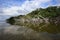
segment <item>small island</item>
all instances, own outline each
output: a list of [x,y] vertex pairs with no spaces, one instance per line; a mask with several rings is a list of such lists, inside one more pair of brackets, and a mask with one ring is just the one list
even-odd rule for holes
[[12,25],[16,25],[23,26],[31,28],[36,31],[38,32],[42,32],[55,33],[60,33],[60,6],[49,6],[51,7],[43,8],[39,8],[25,15],[21,15],[13,17],[10,18],[6,20],[8,24],[9,23]]

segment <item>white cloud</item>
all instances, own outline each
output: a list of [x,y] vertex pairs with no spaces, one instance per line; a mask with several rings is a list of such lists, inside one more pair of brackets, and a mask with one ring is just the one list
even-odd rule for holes
[[37,8],[40,8],[43,2],[44,3],[52,1],[50,0],[34,0],[32,1],[27,1],[20,7],[24,7],[23,8],[29,11],[33,10]]
[[22,16],[25,12],[26,13],[28,12],[21,7],[19,6],[13,6],[9,8],[4,8],[3,10],[3,14],[6,15],[18,15],[22,14]]
[[18,10],[18,7],[12,6],[14,7],[8,8],[4,8],[3,10],[4,14],[11,15],[13,15],[17,13],[16,11]]
[[4,15],[18,15],[23,14],[21,15],[26,14],[32,11],[33,10],[37,9],[35,8],[40,8],[43,2],[44,3],[52,1],[50,0],[36,0],[28,1],[29,0],[25,1],[21,6],[12,6],[9,8],[5,8],[2,10]]

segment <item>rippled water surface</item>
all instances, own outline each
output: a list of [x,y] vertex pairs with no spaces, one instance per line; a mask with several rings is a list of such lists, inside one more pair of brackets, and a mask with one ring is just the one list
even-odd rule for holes
[[1,21],[0,24],[0,40],[60,40],[60,34],[52,34],[45,32],[40,33],[39,31],[39,33],[31,29],[24,26],[11,25],[5,22],[6,21]]

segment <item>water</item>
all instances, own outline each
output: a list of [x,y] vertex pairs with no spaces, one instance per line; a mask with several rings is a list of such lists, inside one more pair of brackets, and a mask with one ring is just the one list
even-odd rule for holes
[[60,40],[60,34],[51,34],[46,32],[42,32],[41,34],[41,32],[37,32],[33,30],[30,28],[23,26],[11,25],[7,23],[5,22],[7,21],[0,21],[0,40]]

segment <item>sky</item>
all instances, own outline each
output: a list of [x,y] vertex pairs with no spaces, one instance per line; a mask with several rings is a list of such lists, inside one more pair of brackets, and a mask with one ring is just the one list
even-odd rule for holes
[[[60,0],[0,0],[0,15],[3,15],[2,16],[7,15],[12,16],[21,15],[25,15],[30,12],[38,8],[45,8],[49,6],[60,6]],[[3,16],[2,20],[4,18]],[[0,17],[1,20],[1,16],[0,16]]]

